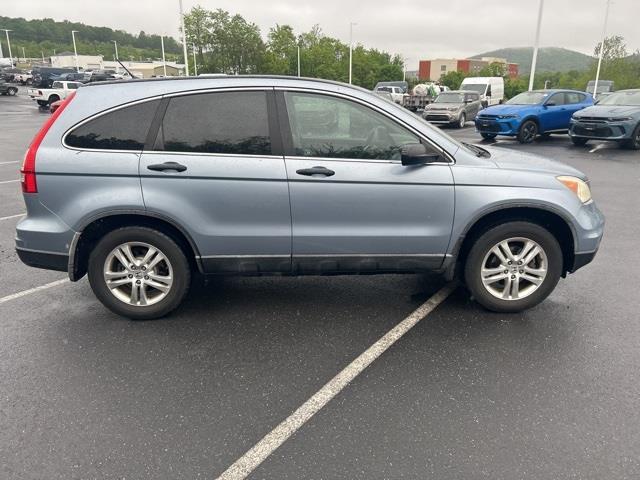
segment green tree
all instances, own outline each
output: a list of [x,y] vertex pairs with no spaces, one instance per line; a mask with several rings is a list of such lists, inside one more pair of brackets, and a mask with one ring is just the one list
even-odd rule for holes
[[458,90],[460,87],[462,82],[467,75],[463,72],[457,71],[450,71],[443,75],[440,79],[440,83],[448,87],[453,90]]
[[263,72],[270,74],[293,75],[297,74],[297,40],[292,28],[288,25],[277,25],[271,28],[268,37],[263,68]]

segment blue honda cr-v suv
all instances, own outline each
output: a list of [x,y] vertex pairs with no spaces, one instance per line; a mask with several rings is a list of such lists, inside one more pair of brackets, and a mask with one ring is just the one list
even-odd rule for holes
[[577,111],[587,107],[593,105],[593,99],[589,93],[570,90],[537,90],[522,93],[509,100],[504,104],[490,107],[481,111],[475,120],[476,127],[484,139],[492,139],[499,135],[514,136],[522,143],[530,143],[540,134],[545,135],[556,132],[567,132],[572,115]]
[[339,83],[297,78],[235,76],[107,83],[80,88],[55,113],[31,143],[22,166],[22,186],[28,214],[17,225],[16,246],[20,259],[32,266],[67,271],[73,281],[86,275],[98,299],[115,312],[133,318],[154,318],[170,312],[184,299],[193,273],[229,275],[400,273],[438,271],[450,279],[459,273],[479,303],[495,311],[517,311],[536,305],[550,294],[560,278],[591,261],[599,246],[605,220],[593,201],[586,175],[569,166],[536,156],[460,143],[406,110],[367,91]]

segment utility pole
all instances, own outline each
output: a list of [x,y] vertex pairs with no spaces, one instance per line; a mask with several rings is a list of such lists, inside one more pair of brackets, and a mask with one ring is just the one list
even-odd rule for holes
[[25,63],[26,63],[26,58],[25,49],[26,48],[22,47],[23,58]]
[[179,7],[181,23],[182,33],[183,52],[184,56],[185,68],[185,75],[189,77],[188,57],[187,50],[186,33],[184,20],[183,5],[182,0],[179,0]]
[[42,61],[43,65],[45,62],[44,53],[45,52],[41,51]]
[[192,45],[193,50],[193,54],[194,70],[194,76],[198,76],[197,66],[196,55],[196,51],[195,44]]
[[75,37],[75,33],[78,33],[78,31],[76,31],[72,30],[72,35],[74,50],[74,54],[76,71],[77,73],[79,72],[79,68],[77,50]]
[[298,45],[297,48],[297,76],[300,77],[301,77],[301,71],[300,52],[300,45]]
[[354,22],[350,22],[350,32],[349,53],[349,84],[352,84],[352,67],[353,47],[353,26],[358,24]]
[[168,76],[167,75],[166,64],[165,56],[164,41],[164,37],[165,36],[161,35],[161,41],[162,57],[163,63],[164,77]]
[[11,30],[5,29],[1,29],[5,31],[6,35],[8,48],[9,54],[10,64],[12,69],[14,66],[12,56],[10,41],[9,36],[9,32],[13,31]]
[[112,40],[113,44],[114,42],[115,52],[115,59],[117,60],[119,59],[118,52],[117,42],[116,40]]
[[540,34],[543,11],[544,0],[540,0],[539,7],[535,41],[532,59],[531,69],[529,83],[529,91],[533,90],[534,79],[538,53],[539,45]]
[[603,29],[602,38],[602,42],[601,40],[599,55],[597,68],[593,95],[594,99],[597,99],[598,87],[599,79],[600,75],[601,67],[605,45],[606,34],[608,19],[609,14],[610,0],[607,0],[606,7]]

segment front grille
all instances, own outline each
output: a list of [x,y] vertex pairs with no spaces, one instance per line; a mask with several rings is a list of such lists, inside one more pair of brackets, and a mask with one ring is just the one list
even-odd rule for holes
[[499,118],[499,116],[497,115],[486,114],[482,114],[478,116],[478,119],[482,120],[483,119],[487,120],[491,120]]
[[613,136],[613,133],[610,127],[604,126],[595,126],[588,128],[582,125],[575,125],[573,128],[573,133],[577,135],[585,136],[608,137]]
[[426,116],[425,114],[425,119],[429,121],[450,121],[449,117],[447,115],[437,114],[427,114]]
[[499,124],[495,122],[485,123],[481,121],[476,123],[476,126],[479,131],[484,132],[497,133],[501,131],[501,129],[500,124]]
[[582,121],[586,122],[595,123],[606,123],[606,119],[599,117],[592,117],[580,116],[577,120],[582,122]]

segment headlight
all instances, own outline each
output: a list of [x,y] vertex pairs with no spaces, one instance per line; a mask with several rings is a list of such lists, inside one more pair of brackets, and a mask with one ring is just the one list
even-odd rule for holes
[[632,117],[609,117],[611,118],[607,118],[607,120],[612,122],[627,121],[632,120]]
[[555,177],[570,190],[575,193],[582,203],[587,203],[592,199],[590,189],[586,182],[576,177],[570,176],[560,176]]
[[511,119],[518,118],[518,115],[514,114],[510,114],[506,115],[499,115],[498,118],[501,119]]

